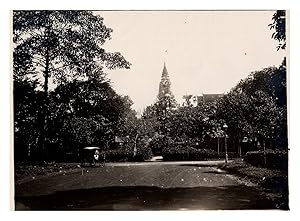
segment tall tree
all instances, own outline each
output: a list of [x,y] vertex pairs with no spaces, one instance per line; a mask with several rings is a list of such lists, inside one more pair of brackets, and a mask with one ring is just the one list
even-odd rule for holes
[[287,129],[286,125],[287,121],[286,114],[286,96],[284,88],[286,84],[286,80],[282,77],[281,68],[270,67],[262,70],[254,72],[245,79],[240,81],[234,88],[219,101],[217,113],[218,117],[225,120],[229,127],[228,131],[229,135],[234,136],[241,139],[245,136],[253,138],[259,138],[261,143],[269,142],[269,146],[273,148],[287,148]]
[[31,159],[33,156],[37,147],[37,137],[39,136],[41,128],[40,129],[41,122],[40,113],[41,113],[40,109],[42,104],[43,99],[43,95],[40,91],[35,91],[36,82],[32,82],[28,79],[22,81],[16,78],[13,83],[14,93],[14,97],[13,101],[14,105],[14,145],[15,147],[14,152],[15,160],[26,159]]
[[15,76],[21,78],[25,76],[38,79],[41,86],[44,92],[44,99],[42,111],[44,118],[44,124],[40,140],[43,149],[44,146],[46,133],[48,124],[47,120],[49,79],[52,79],[56,83],[64,82],[76,77],[84,78],[89,77],[95,78],[104,76],[103,67],[105,66],[110,69],[121,68],[129,68],[130,64],[119,52],[111,53],[105,51],[102,46],[105,42],[111,38],[112,29],[106,27],[103,22],[103,18],[88,11],[14,11],[13,15],[14,51],[14,62],[13,64]]
[[271,30],[273,29],[274,31],[272,35],[272,38],[278,41],[279,43],[277,47],[277,50],[283,49],[283,51],[286,47],[286,11],[284,10],[277,10],[274,14],[272,18],[272,22],[273,21],[269,26]]

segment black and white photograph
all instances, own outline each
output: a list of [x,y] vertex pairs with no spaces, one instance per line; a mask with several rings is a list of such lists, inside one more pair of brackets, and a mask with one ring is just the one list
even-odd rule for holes
[[130,211],[261,210],[289,211],[289,205],[289,59],[289,10],[281,8],[260,10],[90,10],[11,10],[11,33],[12,135],[12,211]]

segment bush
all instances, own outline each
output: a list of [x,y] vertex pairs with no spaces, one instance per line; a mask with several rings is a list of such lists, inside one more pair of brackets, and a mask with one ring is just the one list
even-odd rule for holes
[[143,161],[151,159],[153,156],[153,154],[151,148],[148,146],[138,146],[137,148],[137,152],[135,156],[136,157],[133,157],[132,161],[139,162],[143,162]]
[[133,156],[133,149],[130,149],[130,147],[128,144],[117,149],[113,149],[105,151],[106,157],[106,161],[111,162],[125,162],[130,161]]
[[172,143],[162,149],[162,155],[164,160],[168,161],[172,161],[193,160],[201,160],[214,159],[218,158],[218,155],[216,151],[207,149],[198,149],[191,147],[186,144],[178,143]]
[[[244,158],[246,162],[254,166],[262,167],[266,167],[272,169],[276,169],[287,170],[288,166],[288,154],[286,151],[278,150],[270,150],[268,149],[264,155],[264,151],[260,150],[261,151],[255,151],[247,152]],[[266,163],[265,165],[264,158],[266,155]]]
[[169,137],[162,135],[157,135],[153,137],[149,143],[149,147],[150,147],[154,154],[159,155],[161,154],[163,148],[168,146],[172,141]]
[[149,146],[143,143],[138,143],[137,146],[137,151],[135,157],[133,152],[134,148],[134,143],[128,143],[118,148],[105,151],[106,153],[106,161],[111,162],[129,162],[127,161],[136,162],[142,162],[146,160],[151,159],[153,155],[151,150]]

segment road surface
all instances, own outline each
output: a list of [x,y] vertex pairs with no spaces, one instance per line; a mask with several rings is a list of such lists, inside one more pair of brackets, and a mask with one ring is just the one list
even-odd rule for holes
[[88,168],[84,168],[65,174],[61,174],[54,176],[43,177],[27,182],[16,184],[15,189],[15,204],[16,210],[222,210],[245,209],[275,209],[272,200],[268,199],[263,191],[253,184],[241,180],[236,177],[226,173],[216,167],[214,162],[183,162],[179,163],[173,162],[166,163],[160,162],[152,162],[150,163],[133,163],[129,164],[123,163],[113,164],[109,164],[104,167]]

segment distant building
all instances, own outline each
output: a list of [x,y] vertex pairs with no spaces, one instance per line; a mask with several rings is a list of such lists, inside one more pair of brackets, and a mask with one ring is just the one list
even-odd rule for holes
[[166,96],[173,96],[171,89],[171,84],[168,72],[166,66],[165,62],[164,65],[162,73],[161,80],[159,86],[159,90],[157,98],[160,99],[165,97]]
[[[156,105],[159,105],[165,109],[172,109],[178,107],[178,105],[173,94],[171,90],[171,83],[168,71],[167,70],[165,62],[164,65],[161,78],[161,80],[159,86],[159,90],[156,102]],[[224,96],[224,94],[204,94],[200,95],[184,95],[183,98],[182,106],[197,106],[197,105],[206,103],[213,102],[220,98]]]
[[183,101],[182,106],[194,106],[194,107],[201,104],[213,102],[224,96],[224,94],[204,94],[203,92],[203,94],[199,96],[200,95],[184,95],[183,97]]
[[171,90],[171,82],[169,76],[169,74],[166,67],[166,64],[164,63],[161,79],[159,86],[159,90],[156,103],[157,104],[165,107],[166,109],[175,108],[177,107],[177,103],[175,98]]

